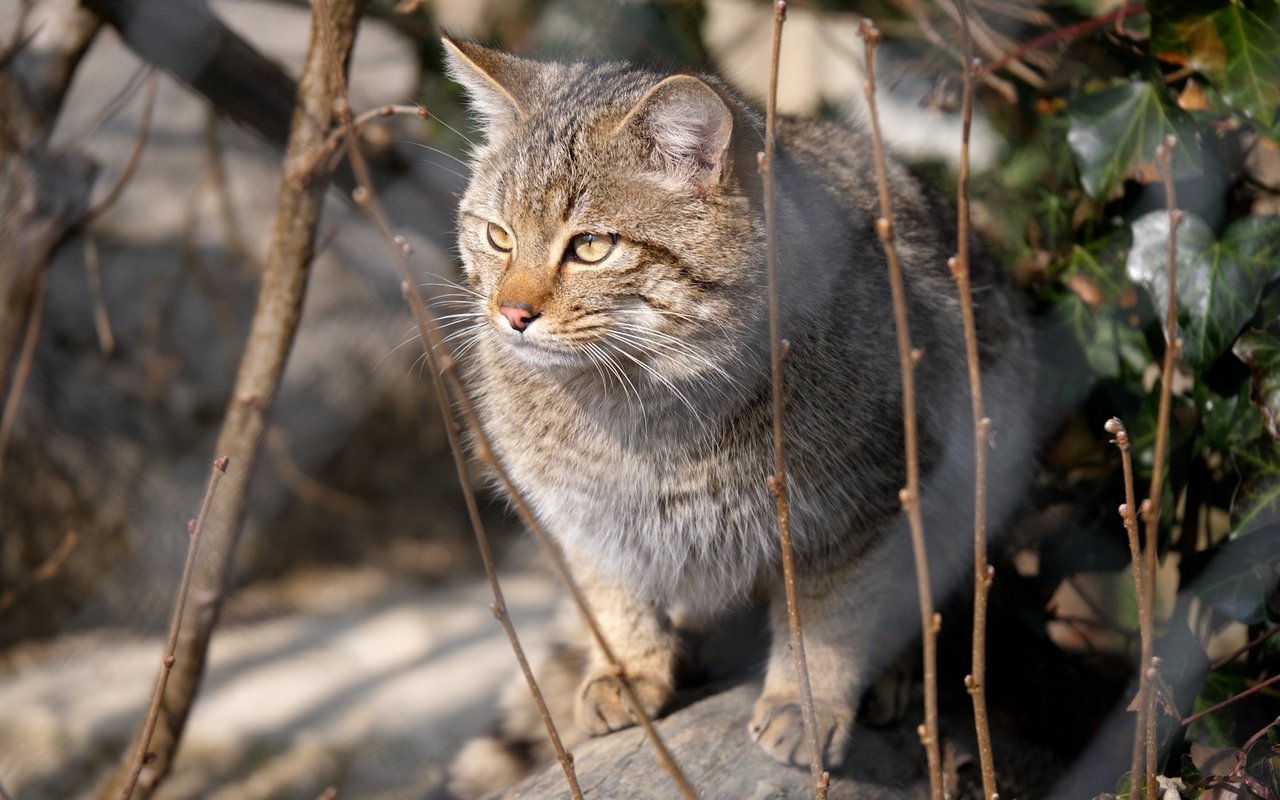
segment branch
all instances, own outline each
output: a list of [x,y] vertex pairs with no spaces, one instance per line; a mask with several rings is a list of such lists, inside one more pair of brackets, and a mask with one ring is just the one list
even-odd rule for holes
[[158,84],[158,74],[152,69],[147,77],[144,103],[138,127],[139,133],[133,149],[120,175],[105,197],[87,212],[86,223],[100,216],[118,200],[135,172],[147,143],[152,119]]
[[1144,669],[1140,688],[1145,724],[1146,800],[1154,800],[1156,751],[1155,730],[1155,676],[1150,674],[1155,668],[1153,626],[1157,562],[1157,543],[1164,472],[1165,453],[1168,440],[1172,379],[1175,362],[1181,350],[1181,341],[1177,335],[1177,230],[1183,214],[1176,206],[1176,197],[1171,166],[1172,154],[1177,142],[1176,137],[1167,136],[1156,151],[1156,162],[1164,184],[1169,221],[1166,314],[1166,346],[1162,365],[1158,416],[1151,482],[1147,500],[1142,504],[1145,538],[1144,562],[1146,599],[1140,626],[1144,628],[1141,665],[1153,664],[1152,669]]
[[[1104,429],[1114,437],[1113,442],[1121,454],[1123,477],[1126,500],[1118,509],[1126,531],[1132,564],[1134,588],[1139,620],[1139,632],[1143,653],[1150,652],[1150,626],[1144,624],[1143,620],[1148,620],[1144,582],[1144,572],[1136,516],[1136,505],[1129,436],[1123,422],[1114,416],[1105,423]],[[1143,740],[1145,707],[1138,702],[1130,771],[1131,781],[1141,770],[1144,751]]]
[[925,540],[919,502],[920,488],[914,377],[915,365],[924,354],[911,346],[902,274],[894,237],[893,220],[875,93],[874,51],[881,36],[871,21],[863,19],[859,32],[866,43],[866,80],[864,87],[870,115],[881,215],[874,226],[885,252],[891,289],[903,393],[903,422],[906,465],[906,487],[899,492],[899,499],[909,519],[921,617],[925,704],[925,722],[917,730],[927,755],[932,800],[943,800],[942,766],[939,743],[937,698],[936,637],[942,619],[934,611]]
[[823,770],[822,753],[818,746],[817,725],[799,612],[794,561],[794,551],[789,523],[789,507],[785,461],[784,420],[784,379],[783,362],[789,345],[781,337],[781,320],[776,252],[776,223],[774,157],[776,150],[776,105],[781,36],[787,8],[786,0],[775,0],[764,150],[758,154],[758,164],[762,179],[767,242],[766,261],[770,339],[772,421],[774,452],[774,470],[767,482],[774,499],[778,524],[791,647],[800,694],[803,724],[816,800],[825,798],[830,775]]
[[[200,682],[209,645],[229,579],[236,544],[243,525],[247,493],[273,401],[298,326],[313,252],[316,228],[328,183],[327,174],[303,184],[282,179],[277,201],[277,211],[257,305],[216,449],[240,465],[209,511],[206,554],[194,568],[193,624],[184,628],[177,643],[176,662],[179,667],[166,688],[151,748],[157,756],[137,787],[142,796],[148,796],[168,772]],[[322,22],[313,14],[311,40],[302,74],[284,165],[285,176],[325,140],[330,130],[338,88],[332,77],[328,50],[318,37]],[[340,32],[341,63],[350,49],[362,5],[359,0],[334,0],[332,26]],[[111,784],[118,786],[123,774],[119,772]],[[87,0],[99,5],[105,0]]]
[[224,456],[215,461],[198,518],[188,523],[189,542],[183,571],[166,641],[165,652],[141,735],[137,740],[130,773],[128,779],[120,793],[121,800],[129,800],[134,790],[141,772],[148,759],[148,747],[160,713],[162,701],[169,675],[175,662],[175,652],[198,548],[216,489],[228,466],[228,459]]
[[991,433],[991,423],[984,411],[978,343],[970,281],[969,226],[969,159],[974,87],[974,79],[979,63],[973,58],[968,9],[965,0],[956,0],[966,67],[963,76],[962,115],[962,141],[958,181],[957,220],[958,239],[956,256],[949,261],[949,268],[956,283],[960,301],[970,390],[974,448],[974,578],[975,584],[971,660],[971,673],[964,679],[972,701],[985,800],[997,800],[998,794],[985,691],[985,658],[988,593],[995,573],[987,558],[986,508],[987,472],[986,459]]
[[6,612],[23,595],[36,585],[52,579],[58,575],[62,566],[78,544],[79,536],[75,531],[68,531],[59,545],[37,568],[15,586],[7,588],[0,594],[0,615]]

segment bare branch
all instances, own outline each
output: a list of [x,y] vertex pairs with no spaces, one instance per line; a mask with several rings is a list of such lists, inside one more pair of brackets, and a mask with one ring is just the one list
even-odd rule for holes
[[228,466],[228,459],[224,456],[215,460],[198,518],[188,524],[189,539],[186,557],[167,637],[164,655],[150,704],[132,760],[132,768],[128,779],[120,793],[121,800],[129,800],[134,790],[148,755],[147,749],[158,719],[165,690],[169,675],[175,662],[175,652],[199,545],[217,487]]
[[0,592],[0,615],[4,614],[19,598],[36,585],[53,579],[58,575],[63,564],[70,555],[78,543],[79,537],[75,531],[68,531],[59,545],[35,570],[17,584]]
[[86,214],[86,222],[98,218],[118,200],[134,174],[147,144],[157,91],[159,75],[153,68],[147,77],[144,103],[138,127],[138,136],[133,149],[120,175],[105,197]]
[[757,155],[762,181],[767,243],[766,260],[770,338],[772,421],[774,460],[774,472],[768,479],[768,486],[775,499],[791,647],[800,696],[804,731],[815,795],[820,800],[825,797],[829,777],[823,768],[823,755],[818,745],[817,724],[804,644],[797,592],[793,546],[789,522],[789,504],[787,487],[784,430],[784,374],[783,363],[788,344],[781,339],[781,317],[778,286],[774,159],[776,148],[776,106],[781,36],[787,9],[786,0],[776,0],[774,8],[764,150]]
[[91,298],[93,319],[100,349],[104,356],[112,356],[116,347],[109,314],[106,305],[102,282],[100,263],[96,238],[90,234],[84,236],[84,261],[87,281]]
[[[1148,619],[1145,603],[1144,575],[1136,515],[1136,505],[1129,437],[1123,422],[1114,416],[1105,425],[1105,430],[1114,437],[1113,442],[1121,454],[1123,477],[1126,500],[1119,508],[1126,532],[1132,561],[1134,587],[1139,619],[1139,632],[1143,652],[1149,652],[1151,648],[1149,640],[1150,628],[1143,621]],[[1142,704],[1138,702],[1130,771],[1131,779],[1140,773],[1144,751],[1143,734],[1145,728],[1143,717],[1145,712]]]
[[936,638],[942,619],[934,611],[927,555],[920,509],[919,463],[914,378],[915,364],[923,354],[911,346],[902,274],[894,237],[893,220],[875,92],[874,52],[880,36],[872,21],[863,19],[859,32],[866,43],[866,80],[864,87],[870,115],[881,215],[874,226],[886,254],[892,297],[903,394],[903,422],[906,465],[906,486],[898,493],[901,503],[908,516],[915,564],[921,618],[926,722],[917,729],[927,755],[932,800],[943,800],[942,766],[939,743],[937,697]]
[[[377,229],[391,246],[402,277],[402,290],[413,312],[431,372],[444,381],[448,394],[455,400],[461,420],[473,434],[475,455],[498,479],[521,519],[535,539],[565,587],[605,659],[616,672],[626,703],[653,746],[660,762],[672,777],[684,797],[696,798],[698,794],[681,769],[642,706],[620,661],[604,636],[559,548],[546,532],[493,450],[468,393],[457,373],[455,363],[444,347],[438,324],[416,288],[410,259],[411,248],[407,241],[394,234],[372,188],[368,166],[352,138],[347,138],[347,152],[356,175],[357,187],[352,199],[367,212]],[[446,403],[440,407],[447,410],[450,406]],[[458,451],[454,458],[462,457]]]
[[[1183,345],[1177,335],[1177,231],[1183,215],[1177,207],[1171,164],[1173,151],[1177,144],[1177,138],[1170,134],[1156,150],[1156,162],[1164,184],[1169,221],[1166,312],[1166,344],[1161,373],[1159,405],[1151,482],[1147,500],[1142,505],[1145,537],[1144,563],[1146,598],[1141,626],[1145,627],[1143,652],[1140,665],[1154,664],[1153,626],[1157,562],[1157,544],[1171,402],[1171,390],[1174,365]],[[1145,668],[1142,673],[1141,695],[1145,722],[1146,800],[1154,800],[1156,751],[1155,730],[1155,693],[1154,679]]]
[[26,328],[16,367],[0,419],[0,476],[3,476],[4,456],[15,423],[18,411],[33,361],[35,346],[42,320],[45,296],[44,287],[46,276],[46,268],[40,268],[37,272],[31,298],[31,305],[27,318]]
[[969,201],[970,143],[975,75],[978,65],[972,54],[972,43],[969,27],[969,12],[965,0],[956,0],[965,63],[962,100],[962,139],[958,181],[957,222],[958,239],[956,256],[949,261],[950,270],[956,283],[960,302],[970,389],[974,448],[974,600],[971,663],[971,672],[964,680],[972,701],[985,800],[997,800],[998,794],[985,691],[985,659],[988,595],[994,572],[987,558],[986,506],[987,502],[987,456],[992,425],[984,410],[978,343],[970,281],[969,227],[970,217]]

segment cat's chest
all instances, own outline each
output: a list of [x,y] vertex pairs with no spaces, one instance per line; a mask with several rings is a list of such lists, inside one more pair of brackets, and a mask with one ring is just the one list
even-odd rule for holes
[[665,435],[657,429],[666,420],[649,417],[624,425],[610,414],[629,414],[625,407],[609,413],[554,394],[531,392],[522,411],[488,401],[486,427],[507,470],[552,533],[574,545],[586,540],[604,556],[654,562],[655,569],[676,568],[671,564],[659,565],[655,551],[664,549],[684,558],[681,568],[722,548],[771,533],[771,505],[766,488],[768,428],[727,422],[697,436]]

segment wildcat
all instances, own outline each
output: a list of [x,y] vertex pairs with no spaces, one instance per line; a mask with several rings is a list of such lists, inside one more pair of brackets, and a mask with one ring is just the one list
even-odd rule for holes
[[[808,764],[789,646],[775,510],[765,479],[773,469],[762,200],[756,154],[764,148],[762,116],[714,77],[662,73],[627,64],[541,63],[445,37],[450,74],[465,87],[486,131],[458,215],[460,253],[471,294],[468,381],[497,455],[545,527],[556,537],[648,713],[657,715],[673,692],[679,621],[713,625],[717,615],[754,597],[767,601],[774,638],[761,693],[745,730],[776,760]],[[831,123],[781,119],[776,156],[779,263],[785,359],[785,428],[791,511],[807,652],[825,762],[837,766],[846,754],[860,696],[918,629],[913,566],[897,494],[905,481],[899,372],[884,254],[873,229],[878,210],[870,136]],[[924,353],[917,375],[924,508],[936,589],[952,586],[971,564],[972,433],[959,304],[945,262],[956,246],[952,214],[897,163],[888,164],[913,342]],[[1029,365],[1027,327],[1016,300],[990,264],[974,263],[973,279],[986,399],[1002,444],[990,469],[993,521],[1009,507],[1020,470]],[[570,742],[634,724],[609,665],[592,647],[565,642],[544,682],[568,690],[560,728]],[[529,710],[511,707],[499,737],[474,741],[455,764],[453,790],[476,795],[519,774],[541,729]],[[504,747],[502,739],[523,741],[526,753]]]

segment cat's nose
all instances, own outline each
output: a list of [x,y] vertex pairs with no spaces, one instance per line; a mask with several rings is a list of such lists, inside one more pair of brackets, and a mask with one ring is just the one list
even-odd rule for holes
[[523,333],[530,324],[541,315],[541,311],[536,311],[528,303],[501,303],[500,311],[515,331]]

